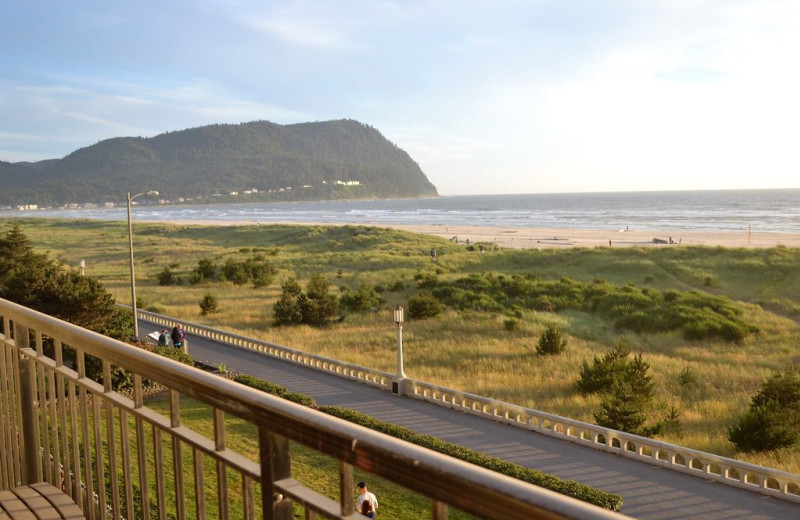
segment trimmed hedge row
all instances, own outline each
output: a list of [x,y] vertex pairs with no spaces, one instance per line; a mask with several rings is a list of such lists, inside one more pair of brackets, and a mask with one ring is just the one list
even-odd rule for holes
[[239,383],[288,400],[315,409],[319,408],[316,402],[312,397],[303,394],[292,392],[282,386],[253,376],[245,375],[239,375],[234,378],[234,381]]
[[622,505],[622,497],[569,480],[565,480],[540,471],[528,468],[457,445],[429,435],[421,435],[407,428],[381,421],[363,413],[341,407],[329,406],[318,407],[316,401],[309,396],[293,392],[280,385],[247,375],[235,377],[236,382],[292,401],[307,406],[318,409],[323,412],[388,435],[497,472],[613,511],[619,511]]
[[575,481],[567,480],[530,468],[525,467],[496,457],[489,456],[430,435],[421,435],[407,428],[381,421],[361,412],[334,406],[324,406],[319,409],[324,412],[382,433],[485,468],[587,502],[614,511],[619,511],[623,502],[621,496],[590,487]]

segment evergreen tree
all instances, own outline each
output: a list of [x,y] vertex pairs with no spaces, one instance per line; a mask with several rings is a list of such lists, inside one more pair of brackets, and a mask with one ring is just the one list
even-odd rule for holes
[[331,292],[331,283],[320,273],[315,273],[311,278],[307,284],[305,298],[301,303],[301,310],[303,318],[303,322],[310,325],[319,326],[323,325],[337,313],[339,309],[339,302],[337,296]]
[[273,317],[276,325],[296,325],[303,323],[303,316],[301,308],[301,303],[305,297],[299,284],[295,278],[290,278],[282,284],[282,292],[273,309]]
[[800,439],[800,374],[796,368],[790,368],[774,374],[770,378],[763,382],[759,392],[751,398],[749,409],[737,422],[729,428],[727,437],[739,450],[747,452],[756,451],[767,451],[796,445]]

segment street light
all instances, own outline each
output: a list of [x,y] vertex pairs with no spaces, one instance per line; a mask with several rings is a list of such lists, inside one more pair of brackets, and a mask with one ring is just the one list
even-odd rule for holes
[[393,393],[398,394],[398,393],[403,394],[403,390],[405,376],[403,366],[402,337],[402,327],[404,319],[404,309],[398,304],[394,310],[394,321],[397,326],[397,339],[398,343],[397,352],[397,368],[396,377],[397,381],[393,383]]
[[134,198],[144,195],[155,196],[159,195],[159,191],[149,191],[147,192],[138,193],[132,196],[130,192],[127,192],[127,211],[129,242],[130,264],[130,275],[131,289],[132,307],[134,330],[134,335],[138,341],[139,336],[138,331],[138,324],[137,309],[135,287],[134,262],[132,235],[131,204]]

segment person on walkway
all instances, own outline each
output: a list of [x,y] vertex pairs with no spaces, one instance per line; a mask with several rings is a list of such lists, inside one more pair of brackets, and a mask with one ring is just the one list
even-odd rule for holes
[[182,324],[179,323],[177,326],[180,334],[181,340],[181,347],[184,352],[188,354],[188,343],[186,337],[186,333],[184,329]]
[[168,331],[167,329],[163,329],[159,335],[158,340],[158,346],[167,346],[168,340]]
[[[357,484],[359,495],[356,501],[356,510],[369,518],[376,518],[376,512],[378,508],[378,502],[376,496],[367,490],[366,482],[362,481]],[[364,508],[368,509],[369,513],[364,513]],[[368,506],[364,506],[364,502],[369,502]]]
[[177,324],[173,329],[171,333],[171,337],[174,347],[178,348],[182,348],[183,344],[183,337],[181,333],[181,330]]

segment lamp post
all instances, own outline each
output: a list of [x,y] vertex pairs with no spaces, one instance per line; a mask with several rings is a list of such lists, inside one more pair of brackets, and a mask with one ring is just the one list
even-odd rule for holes
[[404,319],[404,309],[398,304],[394,310],[394,321],[397,326],[397,339],[398,343],[397,350],[397,365],[396,380],[393,384],[393,393],[402,395],[404,390],[404,379],[406,378],[403,367],[402,334],[402,327]]
[[148,191],[146,192],[138,193],[132,196],[130,192],[127,192],[127,212],[128,228],[129,242],[130,264],[130,273],[131,291],[132,307],[134,331],[134,335],[137,340],[139,336],[138,329],[138,324],[137,309],[135,287],[134,262],[132,235],[132,230],[131,207],[133,199],[140,196],[145,195],[155,196],[159,195],[159,191]]

